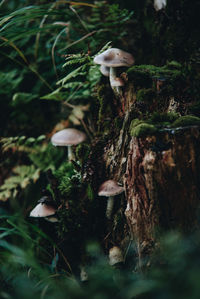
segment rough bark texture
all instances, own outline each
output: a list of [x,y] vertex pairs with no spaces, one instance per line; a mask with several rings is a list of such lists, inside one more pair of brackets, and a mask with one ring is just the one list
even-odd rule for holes
[[[142,258],[150,256],[155,247],[159,242],[160,232],[172,229],[178,229],[185,233],[199,228],[198,218],[200,174],[200,160],[198,156],[200,145],[200,130],[199,126],[184,124],[178,128],[168,125],[156,123],[156,132],[134,137],[130,134],[131,121],[137,119],[148,122],[154,112],[162,115],[176,112],[179,116],[188,114],[189,108],[188,98],[180,92],[182,85],[186,84],[182,79],[182,72],[176,69],[157,69],[151,66],[135,68],[128,71],[128,80],[126,74],[120,75],[127,83],[120,98],[113,95],[113,99],[109,101],[109,105],[114,105],[112,120],[109,127],[103,135],[98,138],[93,143],[87,166],[87,173],[86,177],[91,183],[96,194],[101,182],[107,179],[113,179],[125,186],[125,193],[116,197],[111,220],[105,220],[107,230],[104,244],[106,248],[119,245],[125,252],[132,239],[137,249],[136,257],[139,257],[139,266]],[[160,74],[163,70],[167,71],[168,76],[162,85],[157,86]],[[104,105],[104,120],[107,114],[106,105]],[[176,77],[176,90],[172,87]],[[120,126],[115,125],[116,119],[120,121]],[[158,79],[155,79],[155,72],[158,72]],[[196,120],[200,123],[200,119]]]
[[[129,230],[126,224],[121,227],[125,231],[117,232],[119,238],[116,238],[115,225],[111,228],[112,235],[124,248],[128,245],[127,238],[135,241],[139,261],[144,257],[150,256],[159,240],[160,231],[174,229],[178,229],[184,232],[195,230],[199,226],[198,219],[200,172],[200,161],[198,156],[200,145],[200,136],[199,127],[191,126],[173,129],[163,129],[154,135],[140,138],[130,136],[129,131],[130,122],[135,100],[134,91],[129,89],[129,92],[125,94],[126,104],[124,105],[125,111],[123,124],[118,136],[108,142],[104,149],[104,159],[108,176],[125,185],[125,194],[123,202],[117,211],[125,215]],[[116,213],[113,217],[113,222],[117,220]]]
[[193,230],[199,226],[198,219],[199,196],[200,170],[199,152],[200,140],[200,133],[198,127],[186,127],[174,130],[168,130],[161,132],[156,136],[151,136],[144,138],[132,138],[130,143],[125,180],[127,207],[125,212],[133,238],[137,240],[137,244],[139,251],[139,256],[143,256],[151,251],[156,241],[156,234],[157,230],[174,229],[179,229],[185,232]]

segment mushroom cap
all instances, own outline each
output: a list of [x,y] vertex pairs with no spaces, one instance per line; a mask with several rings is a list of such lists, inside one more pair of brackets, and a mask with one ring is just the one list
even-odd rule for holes
[[154,7],[156,11],[160,10],[166,7],[167,3],[167,0],[154,0]]
[[116,246],[112,247],[109,251],[109,264],[112,266],[118,263],[123,263],[124,261],[124,260],[123,256],[122,251],[118,246]]
[[56,211],[57,210],[53,207],[43,203],[39,203],[32,211],[31,210],[30,217],[46,217],[50,216],[55,215]]
[[104,65],[101,65],[100,68],[100,72],[105,76],[109,77],[110,72],[110,68]]
[[134,59],[132,55],[120,49],[116,48],[111,48],[98,55],[94,58],[94,63],[104,65],[108,67],[119,67],[126,66],[128,67],[134,64]]
[[67,146],[76,145],[82,142],[86,139],[86,137],[85,133],[73,128],[68,128],[57,132],[52,136],[51,141],[54,146]]
[[103,196],[108,197],[117,195],[123,192],[124,191],[124,187],[119,186],[116,181],[112,180],[108,180],[101,184],[100,188],[99,186],[98,194],[99,196]]

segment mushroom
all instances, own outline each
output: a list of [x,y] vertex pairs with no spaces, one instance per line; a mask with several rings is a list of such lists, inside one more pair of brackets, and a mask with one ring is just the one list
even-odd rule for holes
[[167,0],[154,0],[154,7],[156,11],[160,10],[166,7],[167,3]]
[[104,76],[109,77],[110,72],[110,68],[104,65],[101,65],[100,67],[100,71]]
[[56,209],[54,203],[46,198],[46,195],[39,200],[39,202],[33,210],[31,211],[30,216],[31,217],[44,218],[49,221],[52,222],[56,222],[59,220],[55,217],[56,211]]
[[109,253],[109,263],[112,267],[113,266],[116,264],[123,263],[124,261],[124,260],[123,256],[122,251],[118,246],[113,246],[115,247],[110,248]]
[[84,266],[82,265],[80,265],[80,280],[83,284],[84,283],[88,281],[88,273],[86,271]]
[[[114,91],[116,86],[116,89],[117,93],[119,93],[119,87],[124,85],[123,80],[122,82],[121,78],[116,77],[116,67],[122,67],[124,66],[129,67],[134,64],[134,59],[132,55],[131,54],[119,49],[115,48],[111,48],[98,55],[94,58],[94,63],[99,64],[102,66],[111,68],[110,69],[110,71],[109,75],[111,87]],[[101,71],[103,74],[102,70],[102,67],[101,66]]]
[[108,180],[101,184],[101,185],[99,188],[98,194],[99,196],[103,196],[108,197],[106,212],[106,216],[109,220],[111,217],[112,211],[114,203],[114,196],[122,193],[123,191],[124,193],[124,188],[118,185],[116,181],[112,180]]
[[52,136],[51,141],[54,146],[67,146],[68,148],[68,159],[73,161],[74,157],[71,146],[79,144],[87,139],[85,133],[73,128],[68,128],[57,132]]

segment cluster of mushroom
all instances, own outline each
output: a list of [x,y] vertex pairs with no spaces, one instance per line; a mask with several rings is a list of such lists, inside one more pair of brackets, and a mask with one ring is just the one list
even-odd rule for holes
[[[134,63],[134,59],[132,55],[126,52],[116,48],[111,48],[98,55],[94,59],[94,63],[101,65],[100,70],[102,74],[110,77],[110,83],[112,88],[118,88],[124,85],[124,83],[122,79],[116,76],[116,68],[125,66],[128,67]],[[74,155],[72,150],[72,146],[79,144],[86,140],[86,134],[74,128],[67,128],[57,132],[52,136],[51,141],[54,146],[61,146],[68,147],[68,161],[74,160]],[[101,196],[108,197],[107,207],[106,211],[106,215],[107,219],[111,219],[114,202],[114,196],[118,195],[124,191],[124,188],[120,186],[113,180],[108,180],[103,183],[99,188],[98,195]],[[33,217],[40,217],[44,218],[49,221],[53,222],[57,222],[56,211],[57,209],[53,201],[49,201],[46,197],[43,197],[38,203],[36,207],[31,211],[30,216]]]
[[[74,160],[74,155],[72,149],[72,145],[77,145],[86,140],[86,136],[85,133],[73,128],[67,128],[57,132],[53,135],[51,139],[51,143],[55,146],[61,146],[68,147],[68,159],[69,161]],[[57,222],[58,220],[56,216],[57,207],[53,201],[54,200],[50,200],[46,197],[44,197],[38,201],[38,203],[35,208],[31,211],[30,216],[32,217],[43,218],[51,222]]]
[[120,49],[116,48],[111,48],[98,55],[94,58],[94,63],[99,64],[101,73],[105,76],[108,76],[110,80],[111,88],[118,93],[120,92],[119,88],[124,85],[124,83],[122,79],[116,75],[116,68],[119,67],[129,67],[133,65],[134,63],[134,59],[132,55]]

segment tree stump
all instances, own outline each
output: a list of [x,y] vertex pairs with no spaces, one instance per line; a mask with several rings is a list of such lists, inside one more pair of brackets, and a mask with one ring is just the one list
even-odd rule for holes
[[127,206],[125,213],[132,236],[136,242],[140,258],[151,253],[157,240],[157,232],[164,230],[177,229],[186,232],[192,231],[199,228],[198,211],[200,200],[199,185],[200,187],[200,161],[199,157],[200,139],[200,127],[190,126],[192,127],[186,127],[174,129],[167,129],[160,131],[157,135],[140,138],[133,137],[130,142],[130,146],[124,183],[125,183]]

